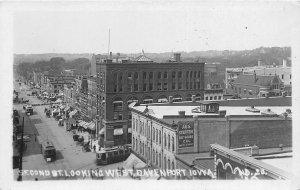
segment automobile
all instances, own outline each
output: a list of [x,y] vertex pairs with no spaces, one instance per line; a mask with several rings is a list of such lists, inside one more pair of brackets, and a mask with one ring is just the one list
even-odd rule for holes
[[33,115],[33,107],[31,105],[27,105],[26,108],[26,114],[29,115]]

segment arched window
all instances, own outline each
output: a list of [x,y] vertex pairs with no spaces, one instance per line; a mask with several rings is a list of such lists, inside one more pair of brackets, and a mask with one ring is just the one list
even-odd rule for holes
[[175,149],[175,140],[173,136],[172,138],[172,150],[174,153]]
[[164,133],[164,147],[168,146],[167,145],[166,140],[166,133]]
[[134,150],[138,151],[138,139],[136,137],[136,149]]
[[123,103],[122,99],[118,97],[119,98],[115,98],[113,102],[113,119],[116,120],[122,120],[123,118]]
[[168,102],[168,100],[166,96],[164,95],[162,95],[158,97],[158,103],[163,103]]
[[144,105],[145,104],[148,104],[153,103],[153,98],[151,96],[147,96],[145,97],[144,97],[142,101]]
[[161,141],[162,142],[161,140],[162,137],[161,133],[163,132],[159,131],[159,145],[161,145]]
[[159,168],[161,168],[161,153],[159,153],[158,164]]
[[133,137],[133,148],[135,151],[135,137]]
[[170,135],[168,133],[168,150],[170,150]]

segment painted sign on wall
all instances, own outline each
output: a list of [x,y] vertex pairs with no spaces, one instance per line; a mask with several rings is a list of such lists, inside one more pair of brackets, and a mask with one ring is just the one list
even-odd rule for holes
[[178,122],[178,147],[180,148],[193,147],[194,145],[194,122],[188,121],[190,122]]

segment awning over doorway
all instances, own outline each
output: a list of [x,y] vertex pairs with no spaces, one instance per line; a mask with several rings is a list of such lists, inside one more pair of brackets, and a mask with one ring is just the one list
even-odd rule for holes
[[99,132],[100,135],[104,135],[106,130],[105,131],[105,127],[103,127]]
[[123,128],[116,128],[118,129],[114,129],[114,135],[122,135],[123,133]]
[[87,126],[87,128],[89,128],[91,130],[95,130],[95,123],[94,122],[90,122]]

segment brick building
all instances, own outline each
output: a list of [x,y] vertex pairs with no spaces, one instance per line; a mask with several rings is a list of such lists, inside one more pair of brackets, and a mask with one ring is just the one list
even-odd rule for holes
[[242,74],[237,77],[231,84],[231,88],[233,89],[234,93],[243,98],[254,98],[258,97],[277,96],[281,96],[284,91],[284,85],[279,76],[277,75],[258,75],[254,73],[255,74]]
[[[281,101],[277,98],[273,103],[270,100],[268,106],[264,105],[259,107],[239,106],[235,106],[235,100],[227,101],[223,101],[229,104],[233,101],[233,106],[227,105],[221,107],[218,103],[210,102],[191,102],[139,105],[132,106],[132,137],[133,153],[146,163],[151,164],[154,168],[169,169],[197,169],[195,168],[211,171],[212,176],[201,176],[205,179],[215,177],[212,173],[213,169],[213,159],[210,154],[211,144],[217,143],[220,145],[230,149],[234,149],[249,146],[257,146],[259,150],[282,148],[285,150],[292,148],[292,114],[290,110],[290,103],[283,106],[277,106],[276,103]],[[254,98],[251,103],[255,104]]]
[[111,59],[95,59],[98,73],[98,92],[100,124],[100,134],[103,139],[104,144],[108,146],[127,143],[131,141],[130,132],[131,124],[130,120],[131,116],[127,106],[130,102],[135,101],[141,104],[145,104],[161,102],[170,102],[191,101],[193,95],[201,101],[204,97],[204,63],[198,62],[182,62],[179,54],[175,54],[175,60],[162,63],[155,62],[143,54],[132,60],[128,59],[118,59],[118,62],[115,62]]

